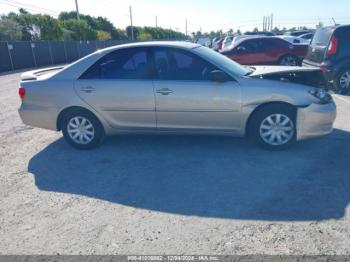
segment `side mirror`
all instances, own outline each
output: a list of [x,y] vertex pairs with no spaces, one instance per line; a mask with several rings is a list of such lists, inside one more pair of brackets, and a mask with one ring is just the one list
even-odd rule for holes
[[218,82],[224,82],[232,80],[232,79],[229,75],[222,71],[218,70],[214,70],[209,73],[209,78],[211,81]]

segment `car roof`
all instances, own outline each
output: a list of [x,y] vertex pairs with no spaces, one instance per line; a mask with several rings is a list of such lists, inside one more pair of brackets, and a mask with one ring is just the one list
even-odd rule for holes
[[142,42],[130,43],[112,46],[101,50],[99,50],[104,52],[106,51],[110,51],[124,48],[139,47],[155,47],[153,46],[160,47],[175,47],[187,49],[191,49],[196,48],[202,46],[200,45],[195,43],[183,41],[149,41],[145,42]]

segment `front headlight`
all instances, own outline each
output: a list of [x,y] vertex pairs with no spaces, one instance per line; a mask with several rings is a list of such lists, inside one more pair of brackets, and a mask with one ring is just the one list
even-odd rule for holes
[[310,89],[309,93],[320,100],[320,102],[324,104],[329,103],[332,99],[331,95],[324,89],[320,88],[316,88],[311,90]]

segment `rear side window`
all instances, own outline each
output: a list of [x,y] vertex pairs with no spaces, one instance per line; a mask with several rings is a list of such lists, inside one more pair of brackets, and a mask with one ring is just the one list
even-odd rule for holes
[[99,60],[82,75],[79,79],[150,79],[148,62],[147,55],[147,50],[143,48],[128,48],[114,51],[106,55]]
[[332,27],[323,27],[325,28],[320,28],[316,31],[311,44],[313,45],[322,46],[328,46],[330,40],[333,34],[334,30],[334,28]]

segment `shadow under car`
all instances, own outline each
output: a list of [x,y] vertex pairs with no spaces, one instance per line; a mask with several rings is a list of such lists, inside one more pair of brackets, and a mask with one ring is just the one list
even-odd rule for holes
[[255,147],[244,140],[230,137],[204,136],[180,136],[126,135],[110,138],[102,147],[88,151],[81,151],[73,149],[61,138],[49,145],[30,160],[28,171],[34,175],[36,186],[41,190],[81,195],[133,207],[176,214],[218,218],[281,221],[307,221],[311,220],[336,219],[343,217],[350,198],[350,132],[337,129],[331,135],[315,140],[305,141],[287,151],[279,152],[268,152]]

